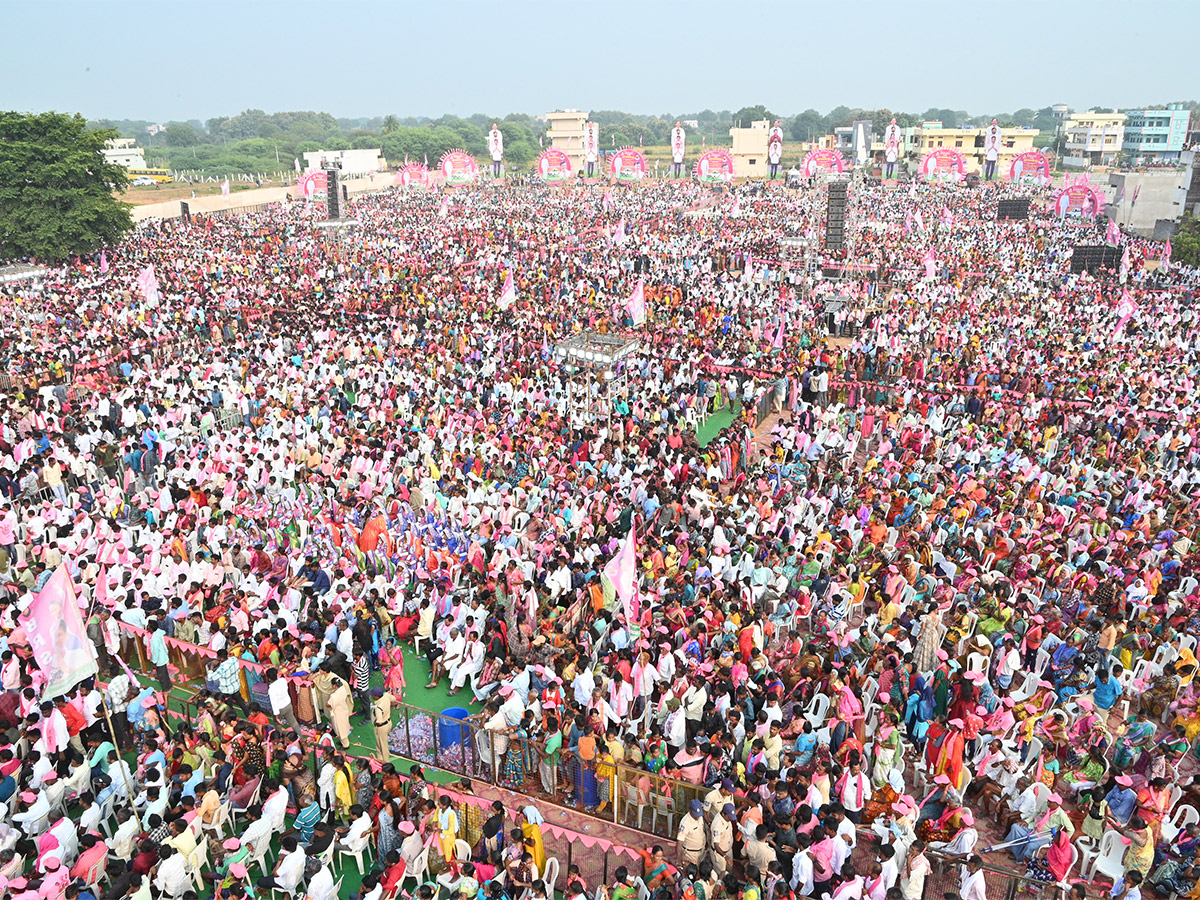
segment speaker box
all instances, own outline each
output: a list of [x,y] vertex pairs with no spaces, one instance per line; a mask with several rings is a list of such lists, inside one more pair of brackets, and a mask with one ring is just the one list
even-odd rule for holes
[[337,169],[329,168],[325,170],[327,182],[326,186],[327,206],[327,220],[338,220],[342,218],[342,193],[339,179],[341,171]]
[[1026,198],[1020,199],[998,200],[996,220],[1026,220],[1029,216],[1030,200]]
[[190,224],[192,220],[190,205],[188,201],[181,200],[180,202],[182,217],[185,222],[186,223]]
[[1075,245],[1071,260],[1071,273],[1078,274],[1086,271],[1094,275],[1101,269],[1115,270],[1119,267],[1122,254],[1121,246],[1113,247],[1106,244],[1099,245]]
[[845,239],[845,225],[847,196],[849,184],[844,181],[830,183],[828,188],[827,211],[825,233],[825,246],[829,249],[840,249],[844,247]]

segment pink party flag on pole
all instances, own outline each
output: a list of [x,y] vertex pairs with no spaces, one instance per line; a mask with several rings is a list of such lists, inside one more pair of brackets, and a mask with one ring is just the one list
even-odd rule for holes
[[505,310],[516,300],[516,294],[514,282],[511,270],[509,270],[501,293],[497,301],[497,305],[500,309]]
[[624,217],[618,222],[613,240],[617,244],[623,244],[627,238],[627,233]]
[[100,270],[101,274],[107,274],[109,270],[109,264],[107,259],[106,252],[102,250],[100,262]]
[[87,637],[70,575],[65,564],[60,564],[19,620],[39,667],[46,675],[47,681],[42,693],[44,697],[52,698],[66,694],[80,682],[99,673],[92,643]]
[[785,321],[781,318],[779,325],[772,344],[772,349],[782,349],[784,340],[785,330]]
[[932,246],[927,251],[922,260],[924,264],[927,278],[934,278],[936,273],[936,259]]
[[1130,269],[1130,254],[1128,244],[1126,244],[1122,256],[1119,269],[1119,276],[1123,279],[1127,277]]
[[1120,243],[1120,231],[1114,220],[1110,218],[1107,225],[1106,234],[1106,242],[1112,245],[1116,245]]
[[647,317],[644,290],[644,280],[640,278],[625,306],[630,315],[635,326],[639,326],[644,324]]
[[1137,306],[1133,298],[1127,290],[1123,290],[1122,297],[1118,305],[1116,310],[1120,317],[1112,333],[1112,338],[1115,339],[1120,335],[1129,320],[1136,311]]
[[449,202],[448,197],[444,197],[437,213],[438,218],[444,218],[447,216],[449,208]]
[[1172,255],[1172,247],[1170,239],[1168,238],[1161,253],[1159,270],[1164,273],[1170,272],[1170,266]]
[[137,276],[136,283],[141,290],[147,302],[153,303],[158,301],[159,297],[159,292],[158,285],[153,265],[148,265]]
[[603,576],[611,585],[616,596],[622,603],[627,622],[632,623],[636,620],[638,612],[637,593],[637,561],[635,529],[631,523],[630,531],[618,552],[604,567]]
[[954,222],[954,216],[948,208],[944,206],[941,215],[942,216],[941,220],[943,225],[953,226]]
[[924,221],[923,216],[920,210],[917,210],[914,215],[915,222],[919,230],[923,232],[925,231],[925,225]]

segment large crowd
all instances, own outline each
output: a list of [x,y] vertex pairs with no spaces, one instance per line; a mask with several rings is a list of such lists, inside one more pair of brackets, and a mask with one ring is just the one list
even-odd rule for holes
[[[635,898],[644,889],[664,898],[921,900],[937,860],[961,862],[963,900],[984,900],[986,866],[1018,866],[1028,881],[1083,897],[1092,868],[1115,898],[1200,896],[1193,864],[1199,841],[1196,520],[1200,497],[1198,271],[1163,263],[1161,245],[1127,235],[1121,271],[1071,273],[1072,247],[1104,240],[1104,228],[1043,213],[1044,190],[992,185],[853,185],[846,250],[822,248],[825,188],[751,185],[717,193],[682,181],[627,188],[490,185],[444,194],[388,190],[355,199],[352,228],[316,229],[320,205],[295,203],[237,217],[145,222],[121,244],[6,297],[0,337],[11,383],[0,399],[0,804],[0,894],[23,900],[345,895],[354,870],[358,897]],[[671,838],[600,883],[546,853],[540,828],[547,803],[610,818],[629,770],[634,804],[669,784],[697,788],[673,809]],[[470,720],[470,774],[529,796],[523,808],[463,803],[394,753],[408,672],[483,703]],[[72,582],[99,672],[55,697],[31,647],[24,612],[60,570]],[[639,349],[610,370],[555,353],[562,339],[585,332],[639,339]],[[996,221],[997,199],[1033,194],[1029,220]],[[351,752],[356,716],[370,723],[374,753]],[[643,290],[647,321],[628,300]]]

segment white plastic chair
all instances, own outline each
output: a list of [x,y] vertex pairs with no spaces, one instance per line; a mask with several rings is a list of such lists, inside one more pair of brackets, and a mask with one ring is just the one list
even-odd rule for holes
[[456,839],[455,844],[455,856],[458,861],[469,861],[471,856],[471,848],[467,841],[460,839]]
[[1200,812],[1190,805],[1184,805],[1175,810],[1175,814],[1168,820],[1164,820],[1162,824],[1162,836],[1168,842],[1173,841],[1178,834],[1190,824],[1200,824]]
[[414,889],[422,884],[428,870],[428,859],[431,845],[426,845],[422,851],[414,861],[413,865],[407,869],[400,883],[401,885],[411,877],[414,879]]
[[643,801],[635,784],[623,784],[622,789],[624,794],[625,810],[625,817],[628,821],[631,809],[636,809],[637,815],[637,826],[639,830],[643,830],[644,815],[650,804]]
[[810,702],[809,707],[804,713],[805,719],[811,724],[814,729],[820,728],[825,723],[831,704],[831,700],[829,696],[823,693],[814,694],[813,700]]
[[656,794],[651,796],[652,806],[652,823],[651,830],[658,834],[658,821],[661,816],[667,819],[669,829],[668,834],[674,835],[676,813],[673,799],[660,794]]
[[560,870],[560,865],[559,860],[555,857],[551,857],[546,864],[546,870],[543,876],[543,880],[545,883],[547,897],[554,897],[555,893],[555,886],[559,876]]
[[1107,830],[1102,837],[1097,850],[1085,849],[1081,866],[1081,876],[1085,881],[1090,880],[1098,873],[1114,879],[1123,873],[1122,859],[1126,848],[1118,831]]
[[1063,891],[1064,895],[1069,890],[1071,875],[1080,858],[1080,848],[1073,844],[1070,845],[1071,853],[1071,860],[1062,880],[1058,882],[1059,888]]
[[197,842],[196,848],[188,859],[188,873],[198,894],[204,892],[203,872],[209,867],[208,848],[208,841],[204,839]]
[[365,834],[360,839],[357,844],[344,847],[338,849],[337,855],[342,857],[347,856],[352,857],[355,861],[360,875],[365,874],[364,855],[369,855],[369,847],[370,841],[369,834]]
[[1178,653],[1172,645],[1164,643],[1159,645],[1152,659],[1153,663],[1161,668],[1170,662],[1174,661],[1177,657]]
[[638,900],[650,900],[651,894],[643,879],[639,876],[634,878],[634,884],[637,891],[637,896]]
[[1033,672],[1039,676],[1044,672],[1051,659],[1051,654],[1043,649],[1039,648],[1034,665]]
[[231,805],[230,801],[223,802],[214,815],[212,822],[205,824],[197,818],[201,836],[214,831],[218,837],[222,836],[227,822],[231,814]]
[[973,672],[986,672],[989,660],[987,656],[981,653],[973,652],[967,656],[966,671]]

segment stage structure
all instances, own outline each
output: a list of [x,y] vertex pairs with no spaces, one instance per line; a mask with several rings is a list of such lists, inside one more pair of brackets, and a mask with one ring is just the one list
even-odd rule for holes
[[[612,335],[593,332],[584,332],[567,337],[555,345],[554,354],[563,366],[571,366],[588,370],[606,383],[607,419],[611,426],[613,392],[614,382],[620,392],[627,384],[628,368],[619,364],[641,349],[641,341],[635,336]],[[574,410],[571,382],[568,377],[568,408],[573,414]]]

